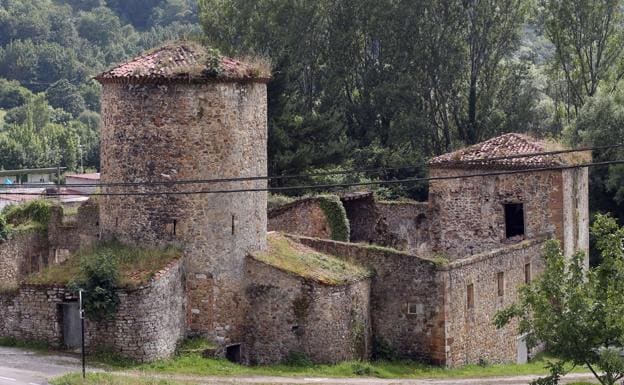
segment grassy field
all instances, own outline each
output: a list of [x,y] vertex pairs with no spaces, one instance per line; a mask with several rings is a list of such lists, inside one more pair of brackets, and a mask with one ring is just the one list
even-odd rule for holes
[[[481,365],[470,365],[459,368],[450,369],[408,361],[379,361],[367,362],[355,361],[345,362],[333,365],[318,365],[312,364],[303,357],[292,357],[287,364],[262,366],[246,366],[235,364],[223,359],[207,359],[202,357],[199,351],[208,346],[200,346],[197,341],[190,340],[183,345],[178,356],[172,359],[145,364],[134,363],[113,354],[102,353],[91,359],[115,370],[125,370],[159,374],[209,376],[255,376],[316,377],[357,377],[398,378],[464,378],[527,375],[533,374],[544,375],[548,373],[544,366],[553,359],[543,354],[529,363],[521,365],[511,364]],[[584,368],[575,368],[574,372],[585,372]]]

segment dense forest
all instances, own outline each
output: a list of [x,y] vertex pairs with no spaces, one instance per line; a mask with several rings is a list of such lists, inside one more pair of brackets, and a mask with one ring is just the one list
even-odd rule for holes
[[[98,167],[99,86],[90,78],[103,69],[163,42],[180,38],[200,39],[225,54],[243,57],[256,54],[272,61],[274,78],[269,85],[269,171],[270,175],[409,166],[414,168],[376,173],[349,173],[328,177],[315,176],[281,183],[364,181],[426,175],[426,161],[429,157],[506,132],[523,132],[564,141],[569,145],[601,145],[624,141],[624,45],[623,2],[618,0],[569,1],[543,0],[145,0],[0,0],[0,168],[15,168],[61,164],[74,169],[82,160],[87,167]],[[592,207],[624,216],[624,166],[592,168]],[[423,198],[427,192],[424,185],[407,184],[377,188],[381,196]],[[624,158],[623,150],[597,151],[596,160]]]

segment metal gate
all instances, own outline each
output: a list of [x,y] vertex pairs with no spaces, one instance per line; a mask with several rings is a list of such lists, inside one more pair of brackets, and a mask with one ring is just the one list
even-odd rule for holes
[[77,348],[81,347],[81,338],[80,319],[79,302],[70,302],[62,304],[63,310],[63,342],[66,347],[71,348]]

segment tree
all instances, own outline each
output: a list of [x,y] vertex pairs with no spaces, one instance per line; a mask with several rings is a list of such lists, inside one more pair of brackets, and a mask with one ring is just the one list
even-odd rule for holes
[[51,106],[55,108],[60,108],[70,113],[75,117],[76,117],[85,110],[85,102],[78,90],[78,88],[65,79],[61,79],[50,86],[46,91],[46,97]]
[[584,253],[577,253],[570,259],[565,258],[557,241],[549,241],[544,249],[546,266],[542,275],[521,289],[519,302],[496,314],[495,322],[498,327],[504,326],[513,318],[519,318],[519,332],[526,335],[528,345],[533,346],[542,341],[549,352],[561,361],[555,368],[555,376],[559,376],[564,363],[586,366],[603,385],[613,385],[624,377],[624,247],[624,228],[618,226],[612,217],[597,214],[591,231],[596,240],[596,247],[602,258],[602,263],[597,267],[588,269],[584,267]]
[[[587,99],[584,106],[580,109],[578,118],[566,133],[570,142],[576,145],[606,146],[614,143],[614,138],[624,138],[624,90],[619,88],[615,91],[600,89],[596,95]],[[624,170],[621,165],[611,165],[607,167],[597,167],[590,170],[590,207],[599,212],[612,212],[624,225]],[[611,160],[624,159],[624,149],[615,149],[596,151],[593,160],[598,162]]]
[[555,46],[554,62],[556,69],[562,73],[565,80],[565,88],[558,91],[562,94],[568,108],[568,114],[575,118],[587,98],[595,95],[601,83],[607,80],[613,88],[624,75],[624,68],[621,64],[624,47],[624,31],[622,21],[622,2],[618,0],[585,0],[577,1],[541,0],[546,35]]

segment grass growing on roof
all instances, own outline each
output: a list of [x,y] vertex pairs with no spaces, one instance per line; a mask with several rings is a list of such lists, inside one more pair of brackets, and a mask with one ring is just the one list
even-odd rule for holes
[[149,281],[156,273],[172,261],[181,257],[181,251],[171,247],[164,249],[147,249],[124,245],[116,241],[100,243],[91,248],[87,248],[72,256],[62,264],[48,267],[40,272],[27,278],[26,284],[49,285],[53,284],[66,285],[80,276],[80,262],[84,259],[92,258],[96,255],[106,254],[114,258],[118,267],[120,288],[134,288]]
[[280,269],[324,284],[333,285],[340,285],[360,279],[371,276],[371,272],[364,268],[349,263],[338,258],[321,253],[301,244],[297,243],[278,233],[269,233],[268,238],[268,250],[252,256],[257,260]]

